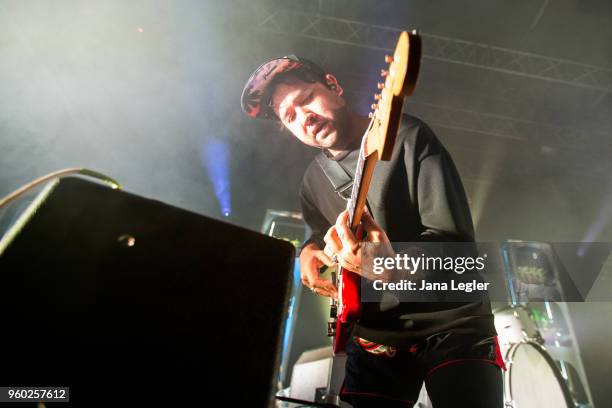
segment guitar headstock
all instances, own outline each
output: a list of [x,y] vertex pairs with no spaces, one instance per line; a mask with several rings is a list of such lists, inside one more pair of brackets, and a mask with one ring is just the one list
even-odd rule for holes
[[385,61],[389,66],[381,71],[381,75],[386,81],[378,84],[379,93],[374,95],[376,102],[372,106],[373,112],[369,115],[374,121],[373,126],[367,137],[366,154],[370,155],[376,153],[379,160],[390,160],[396,135],[399,125],[404,97],[412,94],[416,86],[420,67],[421,53],[421,38],[415,30],[410,33],[402,31],[393,54],[385,56]]

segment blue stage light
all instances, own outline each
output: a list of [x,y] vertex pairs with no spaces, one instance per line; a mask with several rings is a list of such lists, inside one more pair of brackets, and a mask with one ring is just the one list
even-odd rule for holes
[[231,214],[231,186],[229,176],[229,149],[225,141],[219,140],[211,140],[204,143],[202,149],[201,160],[209,175],[216,196],[218,200],[221,212],[224,217],[229,217]]

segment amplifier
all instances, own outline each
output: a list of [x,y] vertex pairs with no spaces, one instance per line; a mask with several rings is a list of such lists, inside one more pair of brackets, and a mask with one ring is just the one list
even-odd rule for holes
[[207,400],[226,401],[229,406],[272,406],[294,263],[294,247],[289,243],[159,202],[78,178],[62,178],[44,191],[0,242],[0,320],[3,324],[0,348],[3,357],[0,366],[0,386],[69,386],[71,402],[83,404],[190,400],[204,406]]

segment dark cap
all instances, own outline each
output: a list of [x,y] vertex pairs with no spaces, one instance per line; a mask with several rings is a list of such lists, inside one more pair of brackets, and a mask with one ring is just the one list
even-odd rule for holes
[[253,118],[260,118],[269,119],[275,117],[269,100],[261,100],[264,98],[269,99],[270,95],[265,92],[267,88],[279,74],[300,70],[310,72],[324,80],[325,76],[325,71],[316,64],[306,59],[293,55],[289,55],[281,58],[277,58],[267,61],[256,69],[247,81],[242,93],[241,102],[243,111]]

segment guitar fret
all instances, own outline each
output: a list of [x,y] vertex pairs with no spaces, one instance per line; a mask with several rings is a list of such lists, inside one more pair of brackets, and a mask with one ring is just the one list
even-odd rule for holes
[[349,225],[352,224],[356,208],[356,203],[358,195],[360,190],[365,162],[365,157],[364,150],[366,138],[364,135],[360,148],[358,160],[354,177],[350,200],[348,205],[349,219]]

